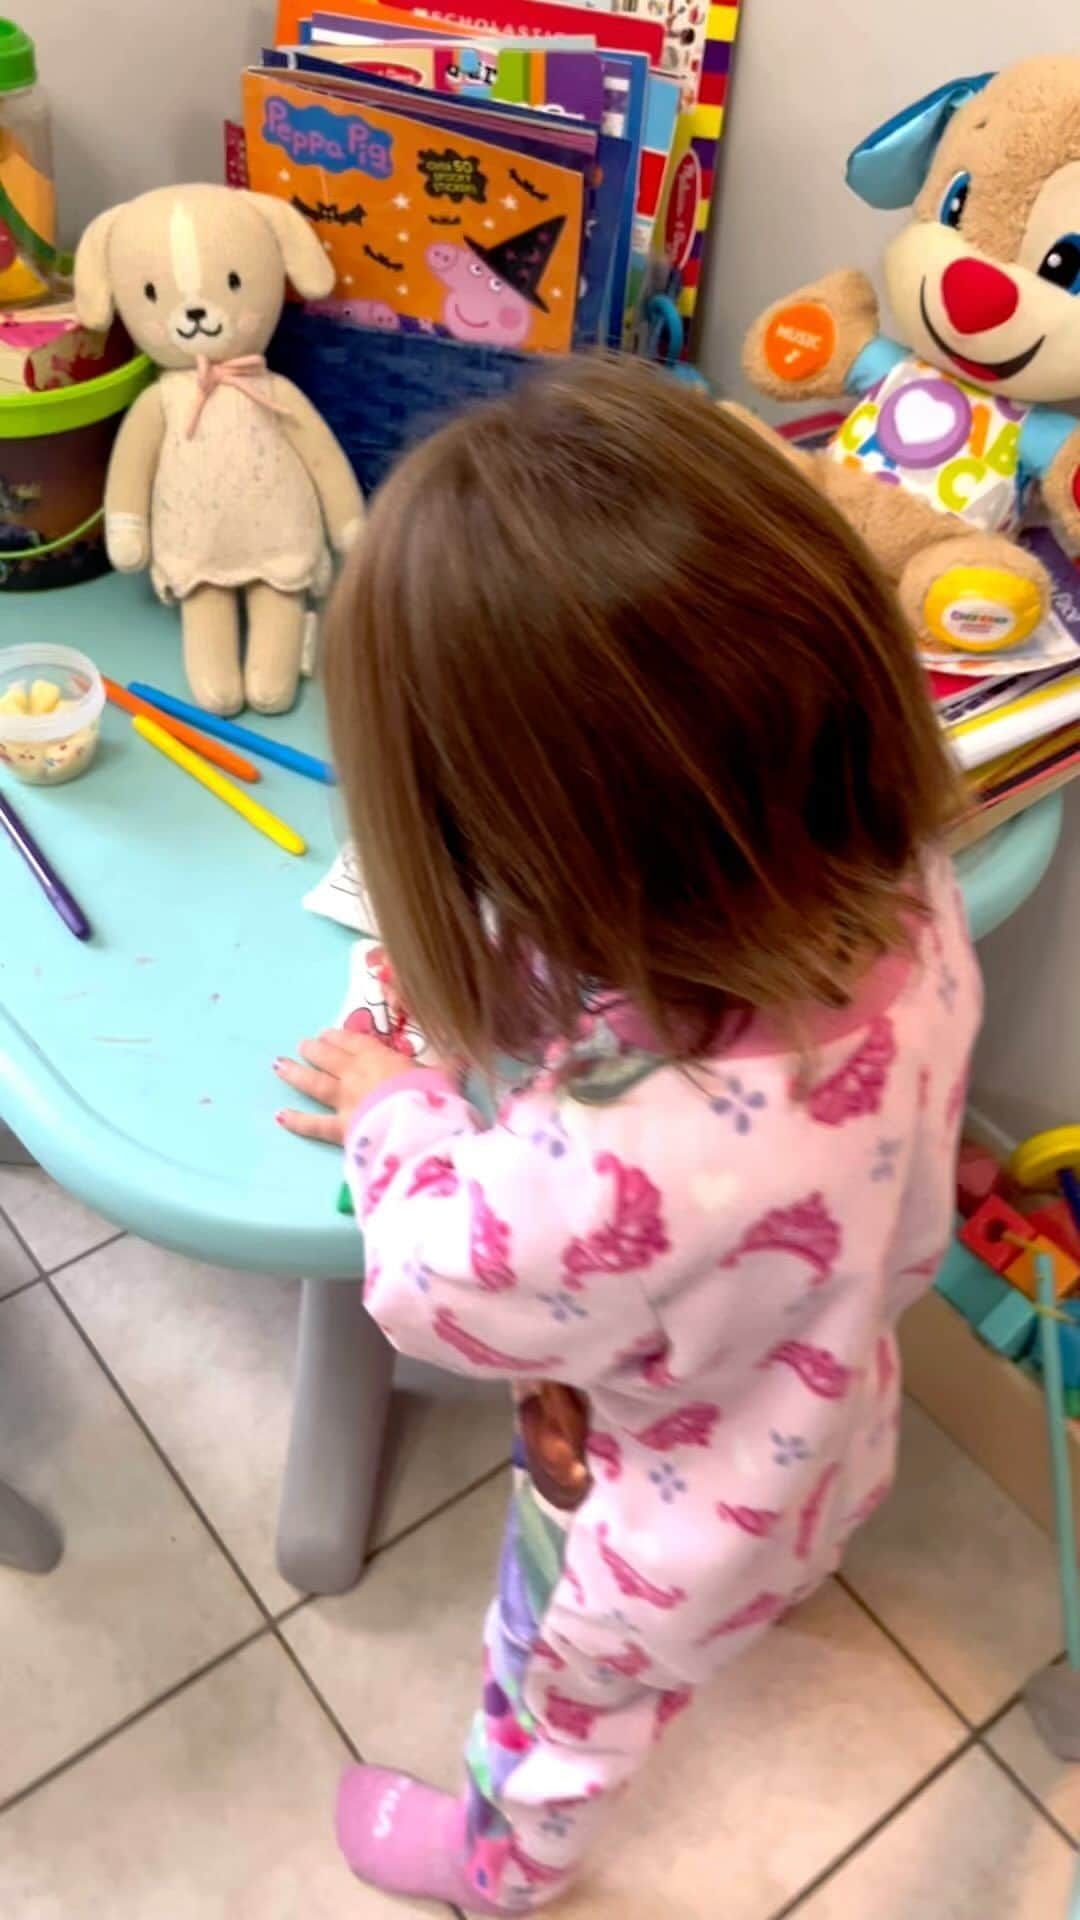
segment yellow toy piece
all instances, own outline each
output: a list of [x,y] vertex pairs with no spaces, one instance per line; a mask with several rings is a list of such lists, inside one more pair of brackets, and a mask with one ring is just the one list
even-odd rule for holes
[[939,642],[964,653],[985,654],[1011,647],[1026,639],[1040,622],[1041,600],[1037,584],[997,567],[959,566],[950,568],[933,583],[926,596],[923,610],[927,628]]
[[1080,1168],[1080,1126],[1070,1125],[1048,1130],[1032,1136],[1016,1148],[1009,1162],[1009,1171],[1015,1180],[1026,1189],[1037,1191],[1053,1187],[1060,1172]]

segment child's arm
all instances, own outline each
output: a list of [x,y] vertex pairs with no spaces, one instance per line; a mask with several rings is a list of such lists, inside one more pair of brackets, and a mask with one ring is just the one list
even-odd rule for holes
[[643,1173],[565,1133],[551,1098],[511,1098],[495,1126],[481,1130],[472,1109],[442,1075],[423,1070],[403,1076],[374,1094],[351,1123],[346,1149],[347,1174],[366,1245],[365,1301],[398,1350],[446,1368],[480,1377],[554,1375],[570,1384],[586,1385],[610,1369],[621,1352],[659,1330],[637,1274],[666,1245],[659,1213],[660,1197]]

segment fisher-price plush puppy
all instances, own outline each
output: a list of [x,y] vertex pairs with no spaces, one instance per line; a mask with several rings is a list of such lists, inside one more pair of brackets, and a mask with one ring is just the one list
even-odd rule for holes
[[859,530],[898,587],[903,606],[925,645],[979,653],[1017,644],[1031,633],[1049,605],[1049,582],[1040,564],[1011,538],[1030,489],[1037,482],[1070,550],[1080,547],[1080,423],[1046,403],[1067,404],[1080,396],[1080,57],[1030,59],[1002,73],[953,82],[895,117],[855,150],[848,164],[848,184],[875,208],[912,207],[912,217],[885,254],[885,282],[896,325],[896,341],[881,335],[874,288],[860,271],[838,271],[776,303],[752,327],[744,352],[745,372],[759,389],[781,400],[854,394],[859,401],[826,449],[799,462]]
[[[142,394],[124,420],[112,455],[105,496],[107,549],[121,572],[149,568],[160,597],[181,604],[186,673],[196,701],[213,713],[234,713],[247,701],[263,713],[285,711],[296,698],[308,594],[323,592],[331,572],[326,540],[343,553],[362,524],[362,496],[345,455],[324,421],[293,384],[267,371],[263,355],[281,313],[287,277],[299,294],[316,300],[330,292],[335,272],[313,230],[288,202],[211,185],[158,189],[100,215],[86,230],[75,256],[75,297],[83,324],[104,328],[117,310],[134,341],[162,368],[159,380]],[[242,668],[239,623],[241,594],[246,601],[247,647]]]

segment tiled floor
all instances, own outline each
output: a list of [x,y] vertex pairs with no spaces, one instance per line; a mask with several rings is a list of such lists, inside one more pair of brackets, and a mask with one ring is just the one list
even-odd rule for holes
[[[328,1820],[335,1778],[350,1749],[455,1782],[457,1750],[476,1685],[478,1636],[501,1522],[507,1420],[501,1390],[479,1395],[419,1370],[402,1377],[371,1567],[353,1594],[301,1602],[273,1567],[275,1503],[286,1433],[295,1288],[200,1268],[121,1236],[29,1168],[0,1166],[0,1472],[53,1511],[67,1534],[65,1561],[45,1580],[0,1571],[0,1915],[21,1920],[417,1920],[440,1909],[398,1906],[353,1884],[336,1858]],[[909,1408],[900,1488],[854,1549],[844,1576],[711,1687],[673,1731],[620,1813],[606,1857],[559,1911],[580,1920],[1064,1920],[1080,1817],[1080,1772],[1052,1761],[1016,1700],[1025,1679],[1058,1651],[1059,1633],[1050,1544],[923,1415]]]

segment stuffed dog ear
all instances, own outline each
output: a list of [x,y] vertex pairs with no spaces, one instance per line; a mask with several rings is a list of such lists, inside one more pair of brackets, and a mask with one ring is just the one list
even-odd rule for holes
[[81,325],[96,331],[103,331],[112,323],[114,304],[108,269],[108,241],[119,207],[113,207],[96,217],[84,231],[76,250],[74,265],[74,291],[77,314]]
[[856,147],[849,157],[846,172],[847,184],[866,202],[877,209],[890,210],[909,207],[917,197],[925,181],[938,146],[953,115],[986,87],[994,77],[992,72],[947,83],[885,122]]
[[335,269],[312,227],[291,204],[274,196],[245,191],[244,197],[254,205],[271,227],[278,242],[287,276],[297,293],[305,299],[323,299],[332,293],[336,279]]

